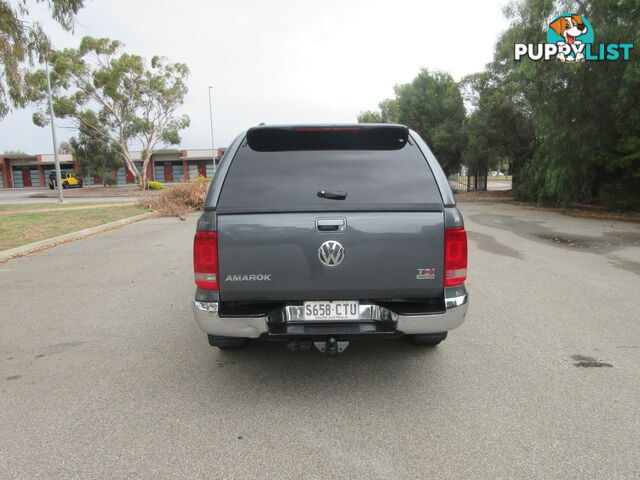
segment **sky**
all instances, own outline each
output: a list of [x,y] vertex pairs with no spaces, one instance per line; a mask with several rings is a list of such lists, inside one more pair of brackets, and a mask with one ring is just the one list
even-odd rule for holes
[[[393,85],[410,82],[424,68],[448,71],[457,80],[468,74],[481,71],[491,59],[495,42],[507,26],[501,10],[506,1],[451,0],[447,1],[410,0],[328,0],[319,1],[297,0],[170,1],[156,0],[86,0],[73,33],[66,32],[49,19],[45,5],[32,6],[30,20],[42,22],[56,48],[77,47],[83,35],[123,40],[126,51],[149,58],[157,54],[187,64],[192,72],[187,80],[189,92],[179,113],[191,116],[191,126],[182,132],[181,149],[211,148],[211,133],[209,115],[208,86],[212,86],[214,141],[216,148],[226,146],[242,131],[260,123],[354,123],[359,112],[376,108],[379,101],[393,96]],[[32,154],[52,153],[51,129],[37,127],[31,122],[32,108],[12,112],[0,122],[0,151],[19,150]],[[59,143],[74,134],[70,125],[59,122],[57,131]]]

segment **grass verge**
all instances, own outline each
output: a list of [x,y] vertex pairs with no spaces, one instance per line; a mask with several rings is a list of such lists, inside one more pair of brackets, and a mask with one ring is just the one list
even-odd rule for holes
[[[78,188],[68,189],[64,191],[65,198],[85,198],[89,199],[92,197],[130,197],[134,200],[138,197],[146,197],[152,195],[157,195],[157,191],[142,190],[134,185],[123,185],[121,186],[113,186],[109,187],[99,186],[93,186]],[[29,196],[32,198],[57,198],[58,194],[56,190],[47,190],[47,191],[35,193]]]
[[146,209],[134,205],[130,206],[119,206],[103,208],[35,213],[23,213],[0,215],[0,251],[76,231],[145,213]]
[[[87,207],[94,206],[98,207],[110,204],[106,202],[68,202],[63,204],[57,203],[32,203],[10,204],[0,204],[0,216],[6,212],[26,211],[37,210],[66,210],[73,209],[76,207]],[[118,206],[122,205],[126,202],[117,202]],[[129,202],[135,202],[134,198]]]

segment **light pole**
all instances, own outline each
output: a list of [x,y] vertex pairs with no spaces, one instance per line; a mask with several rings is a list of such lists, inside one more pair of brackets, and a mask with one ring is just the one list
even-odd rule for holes
[[216,168],[217,170],[216,159],[216,154],[214,142],[213,122],[212,117],[212,110],[211,91],[213,87],[208,85],[209,101],[210,118],[211,138],[212,145],[213,165],[213,175],[215,178]]
[[56,182],[59,203],[64,203],[64,198],[63,189],[62,185],[60,164],[58,155],[56,134],[54,118],[54,113],[52,100],[52,96],[49,67],[49,58],[48,53],[45,61],[48,93],[49,101],[49,109],[53,143],[54,155],[55,162]]

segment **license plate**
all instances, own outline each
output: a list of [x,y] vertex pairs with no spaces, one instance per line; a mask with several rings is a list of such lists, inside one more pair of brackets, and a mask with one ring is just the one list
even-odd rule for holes
[[304,303],[304,319],[312,321],[327,320],[357,320],[359,316],[359,301],[308,301]]

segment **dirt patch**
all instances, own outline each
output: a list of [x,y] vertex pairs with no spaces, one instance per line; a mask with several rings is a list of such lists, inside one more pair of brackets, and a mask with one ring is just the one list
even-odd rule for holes
[[612,367],[612,365],[608,363],[598,361],[594,358],[589,356],[585,356],[576,354],[571,357],[575,362],[574,366],[582,368],[593,368]]
[[599,252],[608,253],[627,246],[636,246],[640,245],[640,234],[629,232],[608,232],[596,237],[592,237],[580,235],[570,235],[552,232],[546,233],[533,234],[537,237],[556,245],[583,250],[596,250]]
[[581,204],[570,207],[551,207],[541,206],[528,202],[515,201],[515,192],[512,190],[490,190],[488,191],[474,191],[455,194],[456,200],[462,202],[495,202],[510,203],[521,206],[526,209],[555,212],[575,217],[611,220],[619,220],[640,223],[640,212],[622,212],[612,211],[602,206]]
[[456,200],[463,202],[475,202],[479,201],[502,202],[511,202],[515,200],[515,195],[513,190],[495,190],[491,191],[473,191],[455,194]]
[[514,202],[515,204],[520,205],[529,210],[550,211],[560,213],[565,215],[583,218],[590,218],[600,220],[618,220],[637,223],[640,223],[640,213],[630,212],[617,212],[607,210],[601,207],[585,208],[564,208],[544,207],[522,202]]
[[538,237],[553,243],[569,247],[573,247],[585,249],[594,248],[598,248],[598,240],[585,237],[579,237],[575,236],[569,237],[565,237],[559,234],[537,234]]

